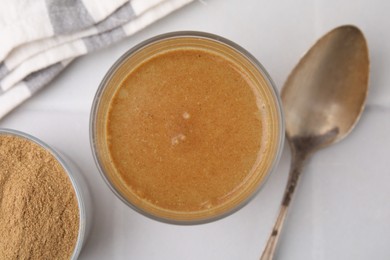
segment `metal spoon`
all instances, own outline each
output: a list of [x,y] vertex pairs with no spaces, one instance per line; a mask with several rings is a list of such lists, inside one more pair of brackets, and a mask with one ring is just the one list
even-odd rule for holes
[[340,140],[349,134],[359,119],[364,107],[368,88],[369,70],[369,55],[366,41],[362,33],[358,28],[349,25],[339,27],[331,31],[321,38],[305,55],[291,73],[285,84],[281,95],[285,113],[286,125],[286,136],[292,152],[292,159],[289,177],[277,220],[262,255],[260,259],[265,260],[273,259],[277,245],[290,203],[305,163],[311,154]]

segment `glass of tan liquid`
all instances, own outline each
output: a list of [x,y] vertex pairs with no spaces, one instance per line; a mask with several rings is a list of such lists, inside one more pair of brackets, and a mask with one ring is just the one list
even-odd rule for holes
[[96,163],[103,178],[114,193],[126,204],[146,216],[164,222],[176,224],[201,224],[220,219],[240,209],[258,192],[268,176],[275,168],[281,153],[284,137],[284,124],[280,100],[274,85],[262,65],[251,55],[241,47],[230,41],[219,36],[198,32],[176,32],[158,36],[141,43],[127,52],[112,66],[101,83],[94,100],[91,115],[91,144]]

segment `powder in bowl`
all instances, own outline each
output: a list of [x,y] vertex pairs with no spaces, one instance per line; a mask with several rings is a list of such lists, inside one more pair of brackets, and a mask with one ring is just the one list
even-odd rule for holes
[[25,138],[13,135],[0,134],[0,234],[0,259],[70,259],[75,247],[79,230],[79,210],[76,195],[71,182],[64,169],[51,152],[32,141]]

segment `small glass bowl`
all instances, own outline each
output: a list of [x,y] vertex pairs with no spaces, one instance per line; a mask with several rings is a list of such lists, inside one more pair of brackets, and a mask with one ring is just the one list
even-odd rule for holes
[[61,165],[69,178],[71,182],[75,192],[79,210],[79,227],[78,236],[73,253],[71,259],[74,260],[78,259],[78,257],[90,231],[92,216],[92,209],[89,191],[85,181],[84,180],[77,167],[70,160],[48,145],[37,138],[30,135],[26,133],[11,129],[0,128],[0,135],[14,136],[26,139],[35,143],[51,153],[54,157]]
[[[206,223],[220,219],[234,213],[245,205],[257,194],[271,172],[275,169],[280,157],[284,141],[284,121],[280,99],[275,86],[265,69],[251,54],[238,45],[220,36],[201,32],[184,31],[164,34],[154,37],[143,42],[134,47],[121,56],[109,70],[103,79],[98,89],[93,102],[90,119],[90,139],[92,151],[96,164],[103,178],[113,193],[127,205],[147,217],[166,223],[184,225],[189,225]],[[167,213],[159,214],[158,211],[142,208],[131,200],[126,187],[115,174],[115,169],[110,158],[106,135],[106,125],[110,102],[116,91],[130,70],[135,68],[144,61],[165,51],[193,47],[213,51],[241,65],[251,77],[255,78],[257,86],[261,88],[269,105],[269,114],[272,119],[269,124],[272,131],[271,137],[272,145],[268,146],[272,154],[272,158],[265,163],[261,181],[256,180],[255,184],[251,185],[250,191],[244,191],[245,195],[240,197],[236,205],[216,214],[211,212],[209,216],[186,217],[184,212],[183,215]]]

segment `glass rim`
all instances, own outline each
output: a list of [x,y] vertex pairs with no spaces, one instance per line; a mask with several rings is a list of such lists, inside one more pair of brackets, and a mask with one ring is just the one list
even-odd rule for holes
[[24,132],[12,129],[6,128],[0,128],[0,135],[10,135],[19,137],[30,141],[38,145],[44,149],[50,152],[51,155],[59,162],[63,169],[66,174],[70,180],[74,191],[76,196],[78,206],[79,218],[79,226],[77,238],[72,254],[71,259],[77,259],[80,253],[82,248],[85,241],[86,227],[86,222],[87,220],[86,215],[86,211],[84,197],[82,193],[80,185],[74,176],[72,168],[59,152],[38,138]]
[[[90,144],[94,160],[100,174],[106,184],[115,195],[126,205],[142,215],[160,222],[177,225],[193,225],[204,224],[216,221],[226,217],[238,211],[254,199],[268,180],[269,176],[274,172],[280,159],[284,144],[285,134],[285,126],[281,100],[276,87],[270,76],[262,64],[251,54],[239,45],[223,37],[210,33],[195,31],[177,31],[162,34],[155,36],[141,42],[128,50],[118,58],[106,73],[99,85],[92,104],[90,116],[89,130]],[[275,107],[277,111],[279,131],[278,136],[278,143],[276,147],[276,153],[272,163],[265,175],[263,179],[250,195],[243,200],[237,205],[225,212],[214,216],[201,219],[191,220],[181,220],[165,218],[154,215],[142,209],[125,198],[111,182],[106,174],[98,155],[98,150],[96,146],[96,130],[97,112],[99,107],[100,99],[111,77],[122,64],[133,54],[152,44],[166,40],[177,38],[194,38],[210,40],[231,48],[249,61],[260,73],[266,82],[269,89],[270,89],[276,105]]]

